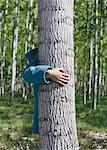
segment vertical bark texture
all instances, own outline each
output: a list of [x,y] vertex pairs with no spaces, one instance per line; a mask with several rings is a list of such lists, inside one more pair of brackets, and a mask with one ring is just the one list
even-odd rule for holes
[[[2,51],[2,46],[1,42],[2,38],[2,13],[1,9],[2,10],[0,5],[0,55]],[[1,77],[1,75],[2,73],[0,68],[0,97],[2,93],[1,80],[2,75]],[[1,56],[0,58],[0,66],[1,64]]]
[[90,42],[89,55],[89,85],[88,94],[88,98],[91,99],[92,97],[92,83],[93,69],[93,31],[92,27],[93,23],[93,1],[91,1],[90,4],[91,13],[90,16],[91,14],[90,21]]
[[100,13],[101,11],[100,25],[100,55],[99,68],[99,82],[98,87],[99,85],[98,90],[98,99],[100,100],[101,93],[102,85],[102,58],[103,44],[103,26],[104,28],[103,23],[103,4],[102,0],[100,2],[101,8],[99,9],[101,9]]
[[41,139],[40,140],[40,150],[78,150],[79,148],[77,137],[76,123],[75,112],[75,92],[74,69],[74,53],[73,30],[73,1],[69,0],[61,0],[63,1],[55,0],[50,0],[52,1],[45,0],[41,0],[39,3],[39,58],[40,64],[43,64],[50,65],[54,68],[55,67],[61,67],[65,69],[66,71],[70,76],[70,80],[68,84],[64,86],[59,85],[58,83],[52,82],[48,85],[43,85],[39,87],[39,130]]
[[18,38],[18,0],[15,0],[14,16],[13,21],[13,38],[12,53],[12,74],[11,89],[11,93],[13,99],[14,96],[15,83],[16,77],[16,56],[17,52]]
[[86,62],[87,58],[87,41],[88,35],[87,37],[88,33],[87,34],[88,31],[88,1],[86,0],[86,25],[85,29],[86,27],[85,32],[86,30],[85,34],[87,35],[83,36],[85,37],[85,41],[83,42],[85,42],[84,49],[84,91],[83,104],[85,104],[86,106],[87,101],[86,103],[87,95],[86,96],[87,92],[87,64],[86,66],[87,60]]
[[1,89],[3,95],[5,91],[5,86],[4,88],[5,84],[4,72],[5,62],[6,48],[6,28],[7,30],[6,25],[6,19],[8,12],[8,0],[5,1],[6,5],[5,3],[6,6],[4,10],[4,16],[3,14],[4,20],[4,37],[3,50],[2,55],[1,68],[1,87],[2,91]]
[[96,110],[97,96],[98,81],[98,0],[95,1],[96,5],[96,22],[95,35],[95,52],[94,57],[95,61],[94,59],[95,63],[94,61],[95,66],[94,77],[94,90],[93,103],[93,109]]

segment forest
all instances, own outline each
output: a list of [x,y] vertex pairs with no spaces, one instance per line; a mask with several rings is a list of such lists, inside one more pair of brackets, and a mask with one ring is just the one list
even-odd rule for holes
[[[34,108],[34,97],[33,84],[29,84],[25,82],[22,76],[22,73],[27,63],[28,63],[26,59],[25,54],[32,49],[39,46],[41,44],[39,36],[39,31],[43,30],[41,25],[39,26],[39,18],[38,11],[42,11],[43,8],[46,12],[45,3],[48,9],[49,6],[54,6],[53,3],[60,4],[62,2],[62,6],[71,1],[67,0],[61,0],[61,2],[57,0],[52,0],[52,5],[49,0],[41,1],[41,10],[38,9],[38,0],[0,0],[0,150],[39,150],[39,134],[32,134],[31,130],[32,126],[32,119]],[[73,5],[73,11],[69,11],[73,16],[73,26],[74,54],[75,55],[71,54],[74,59],[74,71],[75,97],[74,99],[76,114],[77,134],[79,146],[81,150],[107,150],[107,0],[74,0],[71,5]],[[57,148],[52,150],[79,150],[78,148],[66,149],[68,148],[62,149],[55,147]],[[48,22],[45,17],[44,26]],[[52,12],[55,8],[57,12],[58,9],[53,7]],[[43,149],[45,150],[49,150],[51,149]],[[66,23],[66,19],[61,22],[65,21]],[[59,8],[59,10],[63,8]],[[72,76],[72,70],[71,73]]]

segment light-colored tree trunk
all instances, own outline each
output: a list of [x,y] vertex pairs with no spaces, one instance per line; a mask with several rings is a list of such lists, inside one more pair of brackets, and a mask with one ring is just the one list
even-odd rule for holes
[[101,92],[102,94],[100,95],[105,96],[105,90],[107,90],[106,87],[106,70],[105,72],[106,68],[106,62],[105,64],[106,59],[104,58],[103,64],[102,77],[102,88]]
[[16,76],[16,56],[17,52],[18,40],[18,22],[19,18],[18,17],[19,11],[18,4],[19,0],[15,0],[14,16],[13,19],[13,38],[12,53],[12,74],[11,89],[11,97],[13,100],[15,90],[15,86]]
[[89,100],[92,99],[92,83],[93,69],[93,32],[92,28],[93,22],[93,1],[91,1],[90,4],[90,9],[91,13],[90,16],[91,14],[90,21],[90,42],[89,55],[89,82],[88,95]]
[[32,37],[33,35],[32,42],[32,48],[34,49],[36,47],[37,43],[36,39],[37,39],[39,38],[35,36],[39,34],[37,34],[38,30],[37,26],[38,28],[38,22],[37,24],[38,20],[37,21],[38,15],[37,17],[38,13],[38,4],[39,3],[35,2],[35,9],[33,19],[33,33]]
[[27,5],[28,5],[26,18],[26,38],[25,49],[25,53],[27,53],[28,49],[28,33],[29,29],[28,31],[29,25],[29,2],[28,0]]
[[[26,38],[25,49],[25,53],[26,53],[34,46],[32,45],[31,44],[32,30],[32,22],[33,24],[32,17],[32,10],[33,0],[28,0],[27,4],[28,3],[27,13],[26,22]],[[27,88],[26,86],[28,85],[24,84],[25,87],[24,88],[23,92],[24,100],[27,100],[27,98],[31,91],[30,92],[31,87],[30,83]]]
[[92,82],[93,68],[93,37],[91,36],[90,42],[90,46],[89,59],[89,99],[93,98],[92,97]]
[[96,0],[95,3],[96,3],[95,8],[96,6],[96,19],[95,34],[95,46],[94,61],[95,66],[94,69],[94,92],[93,95],[94,93],[93,100],[93,109],[96,110],[97,97],[98,89],[97,91],[98,87],[98,0]]
[[29,25],[28,32],[29,30],[28,35],[28,49],[29,51],[32,47],[31,43],[32,31],[32,22],[33,24],[32,19],[32,10],[33,0],[29,0],[29,18],[30,16],[29,21]]
[[79,84],[78,77],[78,52],[79,48],[77,47],[75,47],[75,85],[76,93],[78,93],[78,82]]
[[84,50],[84,91],[83,96],[84,94],[83,99],[83,104],[86,105],[87,101],[86,103],[87,95],[87,64],[86,66],[87,60],[86,62],[87,58],[86,55],[87,57],[87,42],[88,38],[87,40],[88,36],[86,35],[88,35],[87,31],[88,33],[88,1],[86,1],[86,25],[85,29],[86,27],[85,32],[86,30],[85,34],[84,38],[85,36],[85,40],[84,43],[85,41]]
[[5,62],[6,48],[6,28],[7,30],[6,25],[6,19],[8,12],[8,0],[5,1],[6,5],[5,3],[4,16],[3,14],[4,20],[4,37],[3,50],[2,55],[1,68],[1,88],[2,94],[4,94],[5,88],[5,81],[4,72]]
[[68,1],[64,0],[60,1],[56,0],[48,1],[50,0],[42,0],[40,1],[39,2],[39,26],[40,30],[39,35],[39,60],[40,64],[43,64],[50,65],[54,68],[55,67],[60,67],[64,68],[66,72],[70,75],[70,80],[68,84],[64,86],[59,85],[58,83],[52,82],[48,85],[41,85],[39,88],[38,99],[39,97],[39,121],[40,143],[40,150],[79,150],[79,146],[78,144],[76,124],[75,111],[75,91],[74,68],[74,53],[73,30],[73,1]]
[[100,10],[101,14],[100,25],[100,54],[99,58],[100,56],[99,67],[99,78],[98,87],[99,85],[98,90],[98,100],[100,100],[101,93],[102,85],[102,57],[103,43],[103,26],[104,28],[103,23],[103,3],[101,0],[100,4],[101,2],[101,12]]
[[[2,37],[2,13],[1,4],[0,6],[0,55],[2,52],[2,43],[1,45]],[[2,92],[1,79],[1,66],[0,67],[0,98],[2,96]],[[1,64],[1,62],[2,58],[0,56],[0,66]]]

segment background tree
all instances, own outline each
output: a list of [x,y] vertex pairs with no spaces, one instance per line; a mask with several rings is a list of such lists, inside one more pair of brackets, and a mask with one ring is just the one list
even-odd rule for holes
[[13,43],[12,48],[12,73],[11,88],[11,96],[13,97],[11,97],[13,100],[15,88],[16,74],[16,56],[17,52],[18,40],[18,16],[19,12],[18,3],[20,1],[16,0],[15,1],[14,15],[13,18],[13,41],[12,45]]

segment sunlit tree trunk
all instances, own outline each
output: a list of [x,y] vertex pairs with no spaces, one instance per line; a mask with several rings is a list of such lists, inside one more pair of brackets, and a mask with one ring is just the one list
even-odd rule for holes
[[96,6],[95,4],[96,10],[96,19],[95,34],[95,46],[94,61],[94,92],[93,95],[94,93],[93,100],[93,109],[96,110],[97,96],[98,90],[97,92],[98,88],[98,0],[96,0],[95,2]]
[[92,83],[93,69],[93,28],[92,30],[93,22],[93,1],[89,2],[91,3],[90,6],[91,11],[90,9],[91,12],[90,17],[91,15],[90,20],[90,42],[89,55],[89,83],[88,94],[88,98],[91,99],[92,97]]
[[54,68],[55,67],[60,67],[64,68],[66,72],[70,75],[70,80],[68,84],[64,86],[62,86],[56,82],[52,82],[48,85],[41,85],[39,88],[39,97],[38,95],[39,101],[39,121],[40,143],[40,150],[79,150],[79,146],[78,143],[76,126],[75,109],[75,91],[74,68],[74,55],[73,32],[73,1],[68,1],[64,0],[60,1],[56,0],[48,1],[50,0],[43,0],[39,1],[39,30],[40,28],[39,35],[39,60],[40,64],[43,64],[50,65]]
[[32,19],[32,10],[33,0],[29,0],[29,25],[28,32],[29,30],[28,35],[28,49],[29,51],[32,47],[31,43],[32,33],[32,22],[33,24]]
[[13,19],[13,38],[12,53],[12,74],[11,89],[11,96],[13,97],[11,97],[13,100],[15,90],[15,86],[16,76],[16,56],[17,52],[18,40],[18,19],[19,21],[18,16],[19,11],[18,4],[18,0],[15,0],[14,16]]
[[100,26],[100,54],[99,58],[100,56],[99,67],[99,76],[98,89],[98,100],[100,100],[101,93],[102,85],[102,57],[103,43],[103,26],[104,28],[103,23],[103,4],[102,0],[100,2],[101,6],[100,10],[101,8],[100,14],[101,12]]
[[87,101],[86,103],[87,95],[87,60],[86,62],[87,58],[87,42],[88,38],[87,40],[88,35],[87,37],[88,32],[87,34],[88,26],[88,1],[86,1],[86,25],[85,29],[86,27],[85,32],[86,30],[85,34],[84,38],[85,36],[85,40],[84,43],[85,41],[84,50],[84,91],[83,96],[84,94],[83,99],[83,104],[85,104],[86,106]]
[[37,45],[37,41],[35,41],[39,38],[35,36],[39,35],[38,34],[37,31],[38,33],[38,15],[37,17],[38,11],[38,4],[39,3],[35,2],[35,9],[33,19],[33,28],[32,41],[32,47],[33,49],[38,46],[35,45]]
[[92,35],[90,41],[90,45],[89,58],[89,99],[93,98],[92,97],[92,81],[93,67],[93,39]]
[[4,20],[4,37],[3,50],[2,55],[1,68],[1,88],[2,94],[4,94],[5,88],[5,81],[4,72],[5,62],[6,48],[6,28],[7,30],[6,25],[6,19],[8,12],[8,0],[5,1],[6,5],[5,3],[4,16],[3,14]]
[[[0,5],[0,55],[2,54],[2,43],[1,45],[2,41],[1,43],[2,39],[2,10]],[[2,95],[2,90],[1,81],[2,75],[1,70],[2,72],[1,68],[1,66],[2,60],[1,62],[2,58],[1,55],[0,57],[0,98]]]

